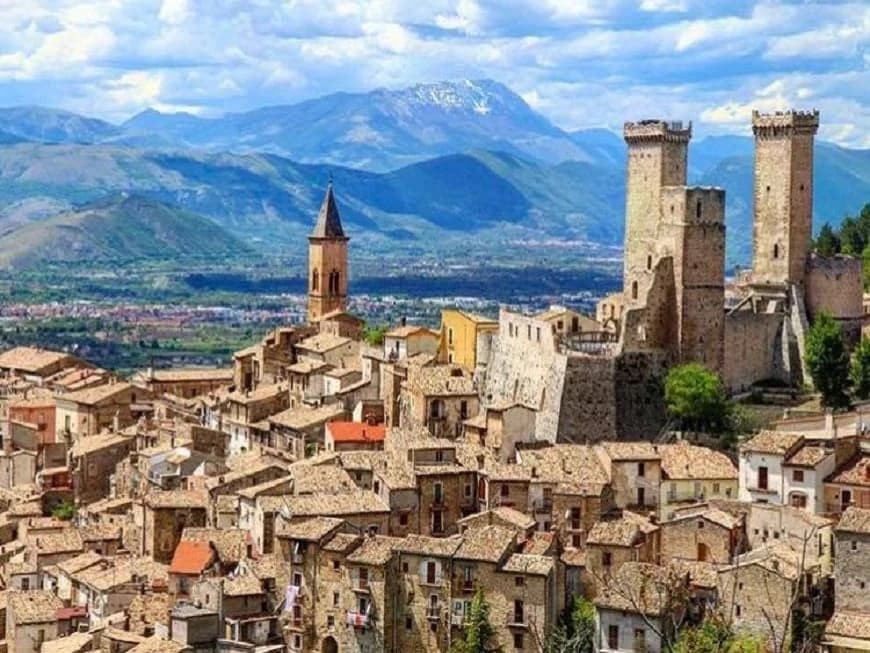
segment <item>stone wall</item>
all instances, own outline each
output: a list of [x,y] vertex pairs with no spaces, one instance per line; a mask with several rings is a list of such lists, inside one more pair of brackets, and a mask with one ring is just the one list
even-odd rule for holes
[[821,312],[829,313],[840,323],[848,340],[854,344],[859,339],[863,312],[863,264],[860,258],[847,256],[823,257],[813,253],[808,261],[805,296],[807,313],[811,320]]
[[723,383],[726,389],[732,392],[738,392],[746,389],[754,382],[766,379],[779,379],[787,382],[788,378],[784,376],[780,358],[782,333],[784,326],[784,316],[780,313],[757,313],[751,310],[739,310],[727,314],[725,318],[725,361],[723,375]]
[[870,538],[867,534],[838,531],[836,535],[836,549],[837,553],[834,564],[836,584],[835,593],[838,610],[865,612],[870,611],[870,593],[865,586],[870,579]]

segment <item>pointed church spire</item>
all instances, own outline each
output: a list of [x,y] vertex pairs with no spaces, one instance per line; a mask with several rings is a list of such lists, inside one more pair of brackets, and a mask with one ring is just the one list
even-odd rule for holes
[[314,229],[310,236],[312,238],[321,238],[325,239],[338,238],[346,238],[343,230],[339,213],[333,191],[333,185],[331,176],[324,199],[322,203]]

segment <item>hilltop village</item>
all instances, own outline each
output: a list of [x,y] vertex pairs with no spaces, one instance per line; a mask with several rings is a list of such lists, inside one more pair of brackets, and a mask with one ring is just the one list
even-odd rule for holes
[[[349,313],[348,237],[331,183],[309,238],[308,320],[276,329],[234,356],[231,369],[142,369],[126,380],[65,352],[20,347],[0,354],[0,640],[0,650],[15,653],[455,652],[486,615],[488,651],[672,652],[685,632],[708,622],[750,639],[756,651],[870,651],[870,417],[861,411],[783,416],[727,452],[668,428],[661,382],[674,365],[696,362],[718,373],[732,395],[763,382],[794,388],[808,385],[804,339],[812,319],[824,310],[854,342],[863,321],[861,262],[846,256],[822,257],[812,251],[813,144],[819,113],[753,114],[756,143],[753,268],[725,284],[725,190],[686,186],[691,125],[653,120],[624,125],[628,153],[624,291],[601,300],[594,318],[560,305],[535,316],[502,309],[497,319],[445,309],[439,330],[402,322],[373,345],[362,320]],[[591,606],[592,649],[560,647],[567,612]]]

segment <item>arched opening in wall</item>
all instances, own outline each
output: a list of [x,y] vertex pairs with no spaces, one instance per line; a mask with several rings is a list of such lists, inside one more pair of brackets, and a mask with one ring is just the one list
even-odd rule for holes
[[779,248],[778,244],[774,244],[773,251],[773,257],[774,259],[778,259],[779,255]]
[[317,291],[319,288],[319,279],[318,270],[315,268],[312,273],[311,283],[311,287],[312,291]]
[[802,492],[792,492],[789,496],[789,505],[795,508],[802,509],[806,508],[807,504],[807,495]]
[[321,649],[322,653],[338,653],[338,646],[337,642],[334,637],[328,635],[323,641]]
[[638,284],[636,281],[632,282],[631,292],[631,296],[633,300],[636,300],[638,296]]
[[652,266],[652,257],[653,256],[649,255],[647,257],[647,270],[651,270]]

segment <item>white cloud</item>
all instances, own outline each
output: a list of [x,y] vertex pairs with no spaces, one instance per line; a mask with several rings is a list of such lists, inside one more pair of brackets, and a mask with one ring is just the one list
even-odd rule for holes
[[160,20],[171,25],[179,25],[185,22],[191,16],[191,11],[188,0],[163,0],[158,15]]

